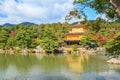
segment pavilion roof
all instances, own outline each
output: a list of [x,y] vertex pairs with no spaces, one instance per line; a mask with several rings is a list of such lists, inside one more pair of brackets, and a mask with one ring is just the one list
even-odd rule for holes
[[88,32],[77,32],[73,33],[68,33],[65,35],[75,35],[86,34]]
[[70,28],[81,28],[88,29],[88,27],[82,24],[77,24],[75,25],[67,27]]

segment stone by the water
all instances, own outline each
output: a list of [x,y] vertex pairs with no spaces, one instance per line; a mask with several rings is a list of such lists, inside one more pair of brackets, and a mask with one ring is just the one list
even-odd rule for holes
[[106,62],[116,64],[120,64],[120,58],[113,58],[109,60]]

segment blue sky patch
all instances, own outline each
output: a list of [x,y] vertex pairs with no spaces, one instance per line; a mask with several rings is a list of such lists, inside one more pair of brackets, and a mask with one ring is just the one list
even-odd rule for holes
[[15,0],[15,2],[19,3],[23,3],[23,0]]
[[95,12],[96,11],[90,8],[86,7],[84,10],[85,14],[87,15],[87,19],[91,20],[95,20],[97,15],[99,15]]
[[4,0],[0,0],[0,5],[3,5],[1,4],[5,1]]
[[88,7],[84,7],[84,6],[80,4],[76,4],[73,8],[73,10],[83,10],[87,17],[87,19],[91,20],[95,20],[95,19],[97,15],[97,13],[95,12],[96,11]]
[[0,12],[0,17],[2,18],[6,18],[9,17],[5,14],[1,14]]
[[15,2],[19,3],[19,0],[15,0]]

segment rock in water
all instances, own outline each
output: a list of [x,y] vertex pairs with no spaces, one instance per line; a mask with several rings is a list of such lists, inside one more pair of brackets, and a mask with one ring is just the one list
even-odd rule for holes
[[113,58],[109,60],[106,62],[116,64],[120,64],[120,58]]

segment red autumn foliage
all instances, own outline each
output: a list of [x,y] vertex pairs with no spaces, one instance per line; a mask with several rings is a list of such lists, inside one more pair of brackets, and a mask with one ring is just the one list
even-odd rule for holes
[[15,31],[11,31],[10,33],[10,37],[15,38],[16,34]]
[[113,39],[115,35],[114,35],[113,31],[112,34],[111,32],[109,38],[112,39]]
[[108,39],[104,36],[102,34],[98,33],[97,36],[99,45],[100,44],[102,44],[106,43]]

